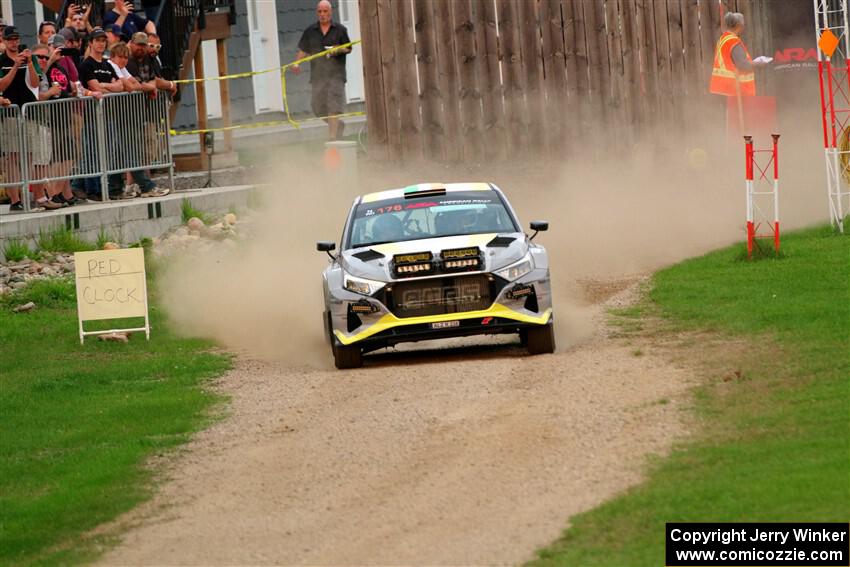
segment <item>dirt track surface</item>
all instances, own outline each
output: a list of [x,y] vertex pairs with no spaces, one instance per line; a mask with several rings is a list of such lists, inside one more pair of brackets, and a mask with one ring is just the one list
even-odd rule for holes
[[551,355],[528,357],[518,345],[493,346],[493,339],[476,340],[477,346],[453,347],[372,355],[363,370],[341,373],[243,359],[217,386],[232,397],[231,416],[201,434],[166,467],[168,479],[153,500],[119,520],[111,530],[128,529],[120,545],[101,559],[104,564],[335,564],[515,564],[533,558],[535,550],[558,537],[570,516],[596,505],[639,481],[645,455],[664,452],[682,431],[682,409],[693,376],[650,351],[636,355],[636,346],[610,336],[602,307],[629,301],[635,286],[591,307],[592,329],[584,339]]

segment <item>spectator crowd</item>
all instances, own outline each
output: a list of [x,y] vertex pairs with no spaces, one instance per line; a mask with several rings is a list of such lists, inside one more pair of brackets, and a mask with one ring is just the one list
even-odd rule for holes
[[[143,93],[147,100],[176,95],[176,83],[164,79],[158,55],[161,46],[154,21],[136,14],[131,0],[115,0],[113,8],[95,21],[91,13],[92,3],[85,8],[75,3],[69,4],[67,16],[62,23],[45,21],[38,27],[37,44],[30,48],[22,44],[19,29],[0,21],[0,139],[6,147],[0,149],[0,184],[20,182],[21,152],[17,121],[2,109],[12,105],[22,108],[35,102],[88,97],[99,99],[112,93]],[[33,201],[32,210],[55,210],[89,200],[102,201],[100,176],[68,179],[76,164],[96,161],[96,130],[93,119],[82,110],[83,106],[48,105],[33,112],[34,120],[25,122],[23,135],[27,141],[27,160],[30,179],[67,178],[45,183],[30,183],[29,188]],[[110,152],[152,153],[157,141],[150,136],[152,125],[139,118],[111,122],[106,133]],[[109,199],[164,196],[170,192],[167,188],[158,188],[144,169],[108,175]],[[26,191],[6,187],[11,211],[22,211]],[[142,136],[127,136],[127,129],[144,132]],[[77,171],[92,171],[83,167]]]

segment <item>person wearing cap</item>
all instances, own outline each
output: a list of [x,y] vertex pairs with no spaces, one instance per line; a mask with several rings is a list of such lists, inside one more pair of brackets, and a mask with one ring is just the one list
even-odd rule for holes
[[156,32],[156,28],[154,22],[137,15],[133,11],[134,7],[132,1],[124,0],[115,0],[113,9],[104,14],[103,21],[104,26],[108,27],[114,24],[119,26],[122,33],[128,37],[139,31],[144,31],[149,33]]
[[79,69],[80,80],[83,86],[93,91],[104,93],[116,93],[125,91],[112,67],[104,57],[107,45],[107,38],[106,33],[101,27],[95,27],[89,37],[90,45],[90,54],[82,63]]
[[[161,79],[161,69],[155,59],[148,55],[148,35],[143,32],[138,32],[133,35],[129,46],[130,56],[127,65],[127,69],[140,86],[140,90],[146,93],[151,100],[157,98],[159,89],[173,93],[177,92],[174,82]],[[134,181],[138,185],[140,197],[155,197],[167,195],[171,190],[164,188],[158,188],[144,171],[132,172]],[[143,119],[142,123],[134,126],[142,129],[145,134],[146,148],[150,154],[157,155],[159,146],[154,135],[155,126]],[[140,149],[133,148],[134,153]]]
[[124,40],[122,38],[121,26],[116,24],[112,24],[112,25],[104,27],[107,35],[107,42],[108,50],[115,44]]
[[133,36],[129,45],[131,56],[127,68],[132,76],[136,78],[142,85],[142,90],[148,93],[151,98],[155,98],[158,90],[167,91],[174,95],[177,91],[177,85],[172,81],[162,79],[162,69],[156,58],[149,54],[149,38],[145,32],[137,32]]
[[20,40],[20,34],[15,26],[7,26],[3,31],[3,38],[7,47],[6,51],[0,58],[0,91],[15,104],[21,106],[31,102],[35,102],[38,85],[38,75],[29,49],[19,52]]
[[67,27],[57,31],[57,36],[64,38],[64,45],[62,49],[63,58],[62,63],[72,76],[74,82],[79,81],[78,70],[83,58],[83,54],[81,49],[82,39],[74,28]]
[[[107,44],[106,32],[101,28],[96,26],[92,31],[89,37],[90,46],[89,55],[82,63],[79,69],[80,81],[85,88],[104,94],[124,92],[124,85],[118,78],[112,67],[104,57]],[[85,190],[88,198],[95,200],[102,200],[100,179],[96,177],[85,178]],[[86,151],[87,161],[96,159],[94,143],[96,136],[87,122],[84,134],[84,147]],[[110,185],[110,193],[116,198],[121,196],[120,175],[116,185],[113,175],[109,177]]]
[[56,58],[56,63],[62,68],[69,79],[74,91],[76,91],[75,85],[79,78],[77,68],[73,58],[67,55],[68,47],[68,42],[63,34],[57,33],[51,37],[48,42],[48,46],[51,50],[51,58]]
[[[0,57],[0,92],[15,105],[21,106],[37,101],[39,77],[34,65],[31,52],[27,49],[19,52],[20,40],[20,34],[15,26],[6,26],[3,31],[3,38],[6,45],[6,51]],[[20,147],[13,147],[17,143],[17,138],[13,137],[13,146],[7,152],[7,163],[10,171],[19,171]],[[22,199],[20,189],[10,189],[6,190],[12,202],[10,211],[23,211]]]
[[[33,174],[33,178],[39,179],[48,177],[53,160],[54,143],[58,141],[66,124],[60,119],[55,106],[43,107],[25,122],[25,126],[28,134],[27,149],[28,162]],[[38,100],[43,101],[60,98],[63,89],[56,83],[50,84],[46,71],[51,64],[48,45],[38,44],[32,48],[32,58],[39,77]],[[51,183],[31,183],[30,188],[38,207],[50,210],[61,208],[67,204],[51,200],[49,190]]]

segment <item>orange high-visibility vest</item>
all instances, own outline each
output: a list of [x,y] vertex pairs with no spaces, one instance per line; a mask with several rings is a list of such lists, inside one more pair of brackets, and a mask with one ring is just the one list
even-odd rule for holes
[[[743,48],[748,61],[752,61],[747,49],[739,37],[731,32],[727,31],[720,38],[716,46],[715,55],[710,85],[710,93],[728,96],[736,96],[739,90],[741,96],[755,96],[756,92],[755,85],[755,77],[753,72],[739,72],[732,59],[732,51],[735,46],[740,44]],[[738,84],[738,89],[736,89],[736,80]]]

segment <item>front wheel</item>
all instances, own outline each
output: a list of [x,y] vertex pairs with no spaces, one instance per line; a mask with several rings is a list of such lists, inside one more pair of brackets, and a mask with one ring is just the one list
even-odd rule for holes
[[529,353],[533,355],[538,354],[553,353],[555,349],[554,327],[551,323],[543,326],[528,328],[525,333],[526,341],[526,345]]
[[334,343],[332,349],[336,368],[341,369],[358,368],[363,365],[363,356],[361,348],[356,345],[351,345],[347,346]]

